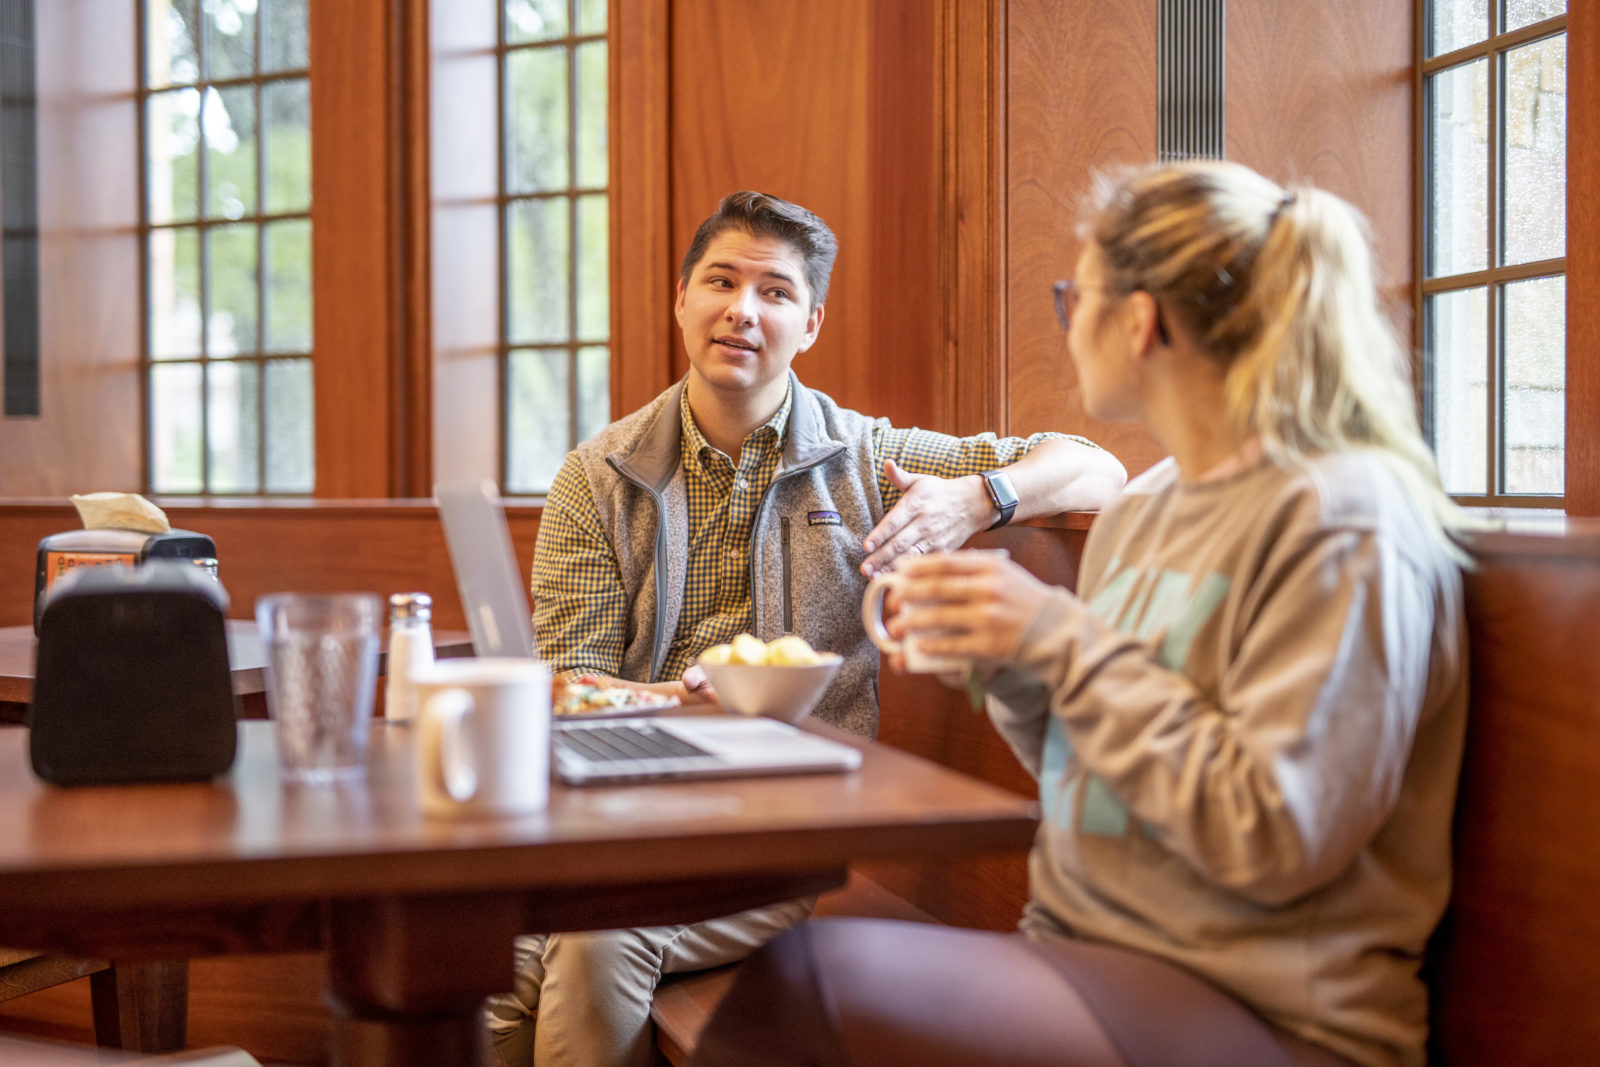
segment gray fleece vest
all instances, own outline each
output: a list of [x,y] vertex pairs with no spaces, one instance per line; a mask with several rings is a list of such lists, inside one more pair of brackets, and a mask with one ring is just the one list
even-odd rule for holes
[[[802,386],[791,371],[792,408],[783,456],[753,521],[749,561],[755,635],[767,641],[790,631],[804,637],[815,649],[840,653],[845,660],[814,714],[825,721],[869,738],[876,733],[878,652],[862,630],[859,610],[867,580],[860,574],[864,537],[885,514],[870,440],[876,422]],[[687,494],[681,462],[680,381],[643,409],[611,425],[577,449],[602,524],[615,553],[630,608],[621,673],[632,680],[664,681],[660,673],[679,622],[688,562]]]

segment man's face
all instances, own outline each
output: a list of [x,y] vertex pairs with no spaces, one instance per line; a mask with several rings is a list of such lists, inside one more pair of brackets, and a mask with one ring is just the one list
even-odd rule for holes
[[730,229],[712,240],[686,282],[680,279],[675,311],[692,371],[713,389],[734,392],[756,390],[786,376],[794,357],[814,343],[823,318],[823,307],[812,307],[801,256],[783,240]]

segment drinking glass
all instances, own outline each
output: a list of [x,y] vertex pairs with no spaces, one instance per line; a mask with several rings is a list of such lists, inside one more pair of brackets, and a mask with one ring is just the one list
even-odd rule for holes
[[360,779],[364,774],[375,692],[382,604],[378,595],[354,593],[316,594],[278,593],[259,598],[255,611],[266,655],[267,700],[270,714],[275,723],[282,773],[286,780],[310,784],[325,784]]

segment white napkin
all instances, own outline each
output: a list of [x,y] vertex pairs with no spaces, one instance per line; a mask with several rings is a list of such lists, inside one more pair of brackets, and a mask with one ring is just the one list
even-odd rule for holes
[[169,533],[172,527],[163,511],[138,494],[111,492],[97,492],[70,497],[71,501],[78,511],[86,529],[117,529],[151,533]]

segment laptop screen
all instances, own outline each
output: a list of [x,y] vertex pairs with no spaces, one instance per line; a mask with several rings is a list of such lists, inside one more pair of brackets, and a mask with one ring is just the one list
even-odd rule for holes
[[497,488],[491,480],[472,483],[435,485],[435,493],[452,565],[476,655],[529,658],[535,655],[529,602]]

